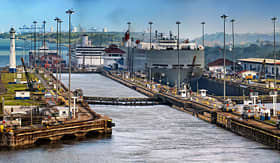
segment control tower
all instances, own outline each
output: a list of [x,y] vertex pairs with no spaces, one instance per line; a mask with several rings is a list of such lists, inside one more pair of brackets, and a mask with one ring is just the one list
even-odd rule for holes
[[15,73],[16,71],[16,61],[15,46],[15,30],[16,29],[12,28],[10,30],[10,57],[9,72],[11,73]]

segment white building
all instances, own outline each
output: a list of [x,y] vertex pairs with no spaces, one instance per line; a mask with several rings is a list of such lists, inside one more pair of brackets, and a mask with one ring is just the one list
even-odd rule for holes
[[[224,60],[225,59],[222,58],[218,59],[212,62],[208,63],[208,65],[209,71],[214,72],[224,72]],[[227,71],[231,71],[233,66],[233,62],[229,60],[226,59],[225,62],[226,69]]]
[[[275,75],[274,60],[274,59],[256,58],[247,58],[245,59],[238,59],[238,61],[244,70],[249,70],[259,72],[262,70],[262,69],[264,65],[265,71],[265,75],[271,77],[273,77]],[[276,69],[276,73],[278,77],[280,74],[280,60],[275,60]]]
[[15,90],[16,94],[15,99],[30,99],[30,91],[20,90]]
[[50,30],[50,32],[53,33],[54,31],[54,29],[51,25]]
[[108,32],[107,28],[105,26],[103,29],[103,32]]

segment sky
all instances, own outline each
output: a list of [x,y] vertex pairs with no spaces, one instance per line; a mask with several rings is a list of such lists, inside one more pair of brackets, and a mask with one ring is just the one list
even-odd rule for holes
[[[105,27],[110,31],[127,31],[127,21],[132,22],[131,30],[137,32],[142,32],[148,29],[148,22],[153,21],[153,32],[156,28],[159,32],[168,33],[171,29],[176,35],[177,31],[176,21],[181,21],[180,30],[180,36],[187,38],[193,39],[201,36],[201,22],[206,21],[205,32],[209,34],[219,32],[223,32],[223,22],[220,17],[223,13],[229,16],[226,26],[227,32],[231,32],[229,19],[236,19],[235,28],[236,33],[271,33],[273,30],[273,24],[271,20],[273,16],[280,17],[279,9],[280,7],[280,0],[137,0],[47,0],[0,0],[0,31],[6,32],[12,27],[18,29],[24,25],[30,26],[34,20],[38,21],[39,26],[43,20],[47,20],[46,28],[49,29],[52,27],[56,30],[56,24],[53,18],[58,17],[63,20],[62,28],[66,31],[68,28],[68,17],[65,12],[67,9],[71,8],[76,12],[72,17],[73,26],[77,26],[81,25],[84,29],[96,28],[100,30]],[[278,20],[277,25],[277,30],[280,30],[280,24]]]

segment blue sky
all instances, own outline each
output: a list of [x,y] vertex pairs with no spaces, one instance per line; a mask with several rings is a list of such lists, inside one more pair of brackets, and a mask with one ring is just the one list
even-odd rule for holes
[[[132,30],[140,32],[148,28],[148,22],[153,20],[154,24],[153,28],[161,32],[168,33],[170,29],[175,33],[177,28],[175,23],[178,19],[182,22],[181,29],[181,35],[192,39],[201,35],[201,22],[206,21],[206,33],[213,33],[223,31],[223,23],[220,16],[224,13],[230,16],[229,19],[236,18],[236,32],[241,33],[253,32],[262,33],[267,33],[272,32],[272,23],[270,19],[273,15],[280,17],[280,13],[278,11],[280,7],[280,0],[137,0],[48,0],[1,0],[0,11],[0,31],[7,31],[11,26],[18,28],[25,24],[30,26],[33,20],[41,22],[45,19],[47,22],[47,28],[56,27],[54,19],[56,16],[64,20],[63,29],[66,30],[68,23],[67,15],[65,13],[66,9],[73,8],[76,12],[73,16],[73,24],[76,26],[80,25],[86,29],[93,27],[100,29],[107,27],[109,31],[125,31],[127,27],[126,22],[131,20],[132,24]],[[229,22],[227,30],[230,32]]]

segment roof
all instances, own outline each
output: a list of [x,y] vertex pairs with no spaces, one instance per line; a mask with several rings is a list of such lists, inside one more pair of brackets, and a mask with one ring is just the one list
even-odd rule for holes
[[[274,64],[274,59],[260,58],[245,58],[243,59],[238,59],[238,61],[243,62],[245,62],[258,63],[262,64],[265,59],[265,63],[268,64]],[[275,60],[276,64],[280,64],[280,60]]]
[[121,49],[114,45],[109,46],[111,47],[105,49],[105,52],[108,53],[118,53],[123,54],[126,52],[122,50]]
[[[221,58],[219,59],[218,59],[212,62],[208,63],[208,66],[223,66],[224,64],[224,60],[225,59]],[[226,66],[233,65],[233,62],[227,59],[225,61]]]

